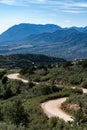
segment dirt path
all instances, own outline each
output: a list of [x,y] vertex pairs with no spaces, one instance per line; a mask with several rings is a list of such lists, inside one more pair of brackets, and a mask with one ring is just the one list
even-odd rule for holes
[[[83,93],[87,93],[87,89],[85,88],[81,88],[83,91]],[[77,87],[72,87],[74,89]]]
[[87,93],[87,89],[82,89],[83,91],[83,93]]
[[[66,98],[61,98],[54,100],[50,100],[41,104],[41,106],[44,112],[47,116],[49,118],[54,117],[58,117],[66,121],[66,122],[69,121],[73,121],[72,117],[66,113],[60,108],[62,103],[65,102],[68,97]],[[87,93],[87,89],[82,89],[83,91],[83,93]]]
[[15,79],[20,80],[25,83],[28,83],[28,80],[23,79],[19,77],[19,73],[13,73],[15,74],[10,74],[6,76],[10,79]]
[[[21,75],[18,73],[13,73],[15,74],[10,74],[6,76],[10,79],[15,79],[20,80],[25,83],[28,83],[29,81],[19,77]],[[36,82],[33,81],[31,82],[37,85],[40,83]]]
[[61,108],[61,104],[68,98],[58,98],[60,99],[52,100],[48,101],[41,104],[41,106],[43,110],[48,117],[48,118],[55,117],[63,118],[66,122],[69,121],[73,121],[72,117],[69,117],[71,116],[67,114],[62,110],[61,110],[60,106]]
[[[69,121],[73,121],[72,117],[66,113],[62,110],[61,109],[61,105],[64,101],[65,103],[65,100],[69,97],[65,98],[61,98],[54,100],[50,100],[45,102],[41,104],[41,106],[44,112],[48,117],[49,118],[54,117],[58,117],[66,121],[66,122]],[[13,73],[15,74],[10,74],[6,76],[10,79],[15,79],[20,80],[25,83],[28,83],[30,81],[21,78],[19,77],[19,73]],[[83,93],[87,93],[87,89],[82,89],[83,91]],[[34,82],[37,84],[40,84],[38,83]],[[74,86],[73,89],[75,88]]]

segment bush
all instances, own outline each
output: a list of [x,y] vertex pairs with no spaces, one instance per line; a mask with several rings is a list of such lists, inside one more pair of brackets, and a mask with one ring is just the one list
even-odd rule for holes
[[0,74],[0,79],[4,78],[3,77],[6,73],[5,69],[4,71],[1,71]]
[[9,123],[0,123],[0,130],[26,130],[25,127],[20,125],[21,126],[17,126],[13,124]]
[[70,67],[71,65],[72,67],[72,63],[70,61],[66,61],[68,62],[63,63],[63,67],[66,68]]
[[81,64],[83,68],[87,68],[87,60],[85,60],[79,63]]
[[43,95],[46,95],[51,93],[51,91],[50,87],[45,85],[44,87],[41,87],[41,91]]
[[58,118],[54,117],[53,117],[49,119],[49,126],[51,130],[53,128],[56,127],[58,120]]
[[87,88],[87,81],[83,81],[85,82],[82,82],[81,87],[86,88]]
[[7,99],[13,96],[14,94],[12,92],[11,88],[9,87],[8,86],[4,92],[3,97],[5,99]]
[[7,77],[3,77],[2,82],[2,84],[6,84],[8,80],[8,78]]
[[72,75],[74,76],[70,76],[69,80],[70,84],[75,85],[80,85],[82,81],[82,77],[81,79],[78,75]]
[[23,68],[20,72],[21,75],[25,75],[27,73],[29,75],[33,74],[35,69],[34,67],[29,67],[31,68]]
[[52,93],[50,86],[43,84],[39,84],[37,85],[33,88],[33,92],[34,94],[39,96],[42,95],[46,95]]
[[24,126],[27,126],[29,122],[29,116],[25,110],[23,106],[21,101],[20,100],[16,100],[18,101],[15,101],[12,105],[8,110],[9,110],[9,115],[8,116],[10,117],[7,117],[11,119],[10,120],[12,123],[17,125],[17,126],[21,124]]

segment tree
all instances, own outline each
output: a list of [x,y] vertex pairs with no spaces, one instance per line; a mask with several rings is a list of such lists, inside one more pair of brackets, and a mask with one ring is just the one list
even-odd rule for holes
[[5,84],[7,83],[8,79],[6,76],[2,79],[2,84],[6,85]]
[[33,88],[33,87],[35,84],[31,81],[27,84],[29,85],[29,89]]
[[74,120],[77,126],[79,126],[83,123],[86,122],[87,124],[87,110],[84,109],[82,104],[83,103],[79,102],[79,107],[80,107],[78,111],[77,109],[77,111],[74,115],[75,120]]
[[72,66],[72,63],[69,61],[68,61],[64,63],[63,66],[64,68],[68,68],[68,67]]
[[5,69],[4,71],[0,72],[0,78],[1,80],[6,73]]
[[0,121],[4,120],[3,119],[3,114],[0,106]]
[[50,86],[45,85],[45,86],[41,88],[41,91],[43,95],[50,94],[51,92]]
[[27,126],[29,122],[29,116],[25,110],[23,106],[21,101],[19,100],[18,100],[14,102],[10,111],[10,117],[12,121],[12,123],[17,124],[15,125],[20,125],[21,124],[25,126]]
[[81,62],[81,64],[83,68],[87,68],[87,60],[85,60]]
[[13,96],[13,95],[12,91],[10,87],[7,87],[5,91],[4,89],[4,96],[3,94],[4,99],[7,99]]

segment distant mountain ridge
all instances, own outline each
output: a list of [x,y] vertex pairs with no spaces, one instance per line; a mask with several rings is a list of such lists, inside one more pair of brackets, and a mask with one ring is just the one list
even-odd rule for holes
[[87,58],[87,27],[77,27],[63,28],[59,26],[51,24],[42,25],[28,24],[20,24],[15,26],[14,26],[9,29],[0,35],[0,54],[11,54],[20,53],[24,54],[28,53],[39,54],[45,54],[50,56],[59,57],[67,59],[83,58]]
[[40,25],[42,24],[29,24],[21,23],[23,24],[15,25],[13,26],[4,32],[0,35],[0,41],[7,41],[18,40],[33,34],[38,34],[46,32],[53,32],[59,29],[59,30],[62,29],[62,28],[56,25],[52,24]]
[[77,31],[87,33],[87,26],[85,27],[71,27],[72,29],[76,29]]

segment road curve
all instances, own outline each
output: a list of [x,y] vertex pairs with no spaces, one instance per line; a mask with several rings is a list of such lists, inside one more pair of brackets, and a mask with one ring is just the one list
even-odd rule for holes
[[[72,117],[66,113],[61,109],[61,104],[66,101],[66,99],[69,97],[65,98],[61,98],[54,100],[50,100],[45,102],[41,104],[41,107],[46,115],[47,115],[48,118],[54,117],[58,117],[62,119],[67,122],[68,121],[73,121]],[[83,91],[83,93],[87,93],[87,89],[82,89]],[[75,88],[77,87],[73,87],[73,89]]]
[[6,76],[10,79],[15,79],[20,80],[25,83],[28,83],[28,80],[23,79],[19,77],[19,73],[13,73],[15,74],[10,74]]
[[60,99],[52,100],[48,101],[41,104],[41,106],[44,112],[47,116],[49,118],[54,117],[58,117],[66,121],[66,122],[69,121],[73,121],[72,117],[66,113],[61,109],[61,103],[62,105],[63,101],[64,103],[67,98],[58,98]]

